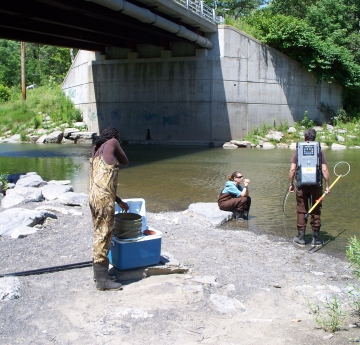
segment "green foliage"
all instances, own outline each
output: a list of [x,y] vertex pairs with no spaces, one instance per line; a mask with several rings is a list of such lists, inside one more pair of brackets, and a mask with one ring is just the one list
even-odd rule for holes
[[247,23],[243,18],[234,19],[234,18],[228,16],[224,18],[224,24],[235,27],[236,28],[250,35],[255,36],[255,34],[252,26]]
[[242,24],[242,29],[263,42],[277,49],[300,62],[301,66],[305,67],[308,71],[313,72],[318,81],[324,81],[330,83],[336,82],[345,87],[343,96],[344,108],[350,117],[360,117],[360,99],[357,95],[360,91],[360,35],[358,21],[360,10],[360,3],[346,0],[321,0],[317,1],[289,0],[272,0],[268,6],[253,12],[243,20],[247,25]]
[[283,122],[285,123],[279,122],[281,123],[276,123],[276,121],[274,121],[274,130],[278,131],[283,132],[287,131],[289,129],[289,125],[287,121]]
[[71,64],[71,59],[70,50],[66,48],[36,44],[32,43],[26,43],[25,47],[26,53],[26,79],[30,82],[26,84],[48,85],[50,79],[56,84],[61,83],[65,76]]
[[25,141],[29,141],[29,138],[24,131],[21,131],[20,134],[20,141],[25,142]]
[[7,40],[0,40],[0,84],[10,87],[21,84],[21,79],[20,56],[20,42],[18,42]]
[[[25,64],[25,77],[27,85],[35,83],[39,86],[48,84],[51,77],[56,84],[61,83],[71,65],[71,58],[70,49],[66,48],[52,46],[48,46],[32,43],[25,43],[25,53],[26,57]],[[10,87],[21,85],[20,47],[20,42],[0,39],[0,84]]]
[[82,118],[80,110],[74,107],[74,105],[70,99],[66,97],[60,87],[56,86],[57,87],[53,87],[45,94],[41,98],[37,107],[38,111],[45,114],[49,114],[53,122],[65,122],[70,124],[74,122],[81,121]]
[[360,290],[353,287],[352,290],[348,291],[349,296],[351,301],[350,302],[350,306],[352,309],[353,310],[353,314],[359,318],[360,316]]
[[339,108],[341,109],[338,109],[335,116],[331,118],[331,124],[336,126],[340,124],[341,123],[345,123],[349,121],[350,119],[347,114],[345,110],[343,108]]
[[335,332],[341,329],[345,319],[346,314],[344,312],[336,297],[334,297],[330,300],[327,299],[323,306],[317,305],[313,305],[308,302],[308,305],[314,317],[315,322],[324,330],[327,332]]
[[67,123],[71,125],[74,122],[81,121],[82,119],[80,110],[75,107],[69,98],[67,98],[60,88],[59,86],[47,87],[44,86],[33,89],[31,93],[28,93],[26,102],[21,100],[21,94],[17,96],[18,100],[14,95],[14,100],[0,105],[0,127],[4,131],[11,131],[11,133],[19,133],[26,128],[32,127],[36,129],[43,125],[43,116],[49,115],[51,119],[51,123],[43,127],[51,128],[55,126],[55,123]]
[[240,17],[248,15],[253,10],[258,8],[266,3],[266,0],[226,0],[222,1],[216,0],[205,0],[205,3],[211,7],[217,9],[216,11],[219,16],[234,18],[235,20]]
[[33,127],[36,129],[42,126],[42,117],[40,116],[35,116],[33,119]]
[[346,250],[346,254],[349,261],[351,265],[354,269],[355,274],[357,275],[358,279],[360,279],[360,240],[358,240],[356,236],[354,236],[349,239],[349,243]]
[[3,190],[7,190],[8,188],[8,179],[7,181],[9,174],[7,173],[0,173],[0,181],[2,184],[2,186]]
[[5,86],[0,84],[0,103],[6,102],[10,99],[11,95],[9,88]]
[[325,138],[324,142],[325,142],[327,146],[331,146],[332,144],[337,142],[335,134],[329,134],[331,135],[327,135]]
[[252,129],[252,134],[255,135],[263,137],[266,135],[271,128],[271,126],[265,123],[264,123],[259,127],[255,126],[253,130]]
[[314,123],[313,120],[309,119],[308,112],[309,111],[305,111],[304,114],[304,119],[299,122],[300,126],[306,127],[304,128],[306,129],[314,127]]

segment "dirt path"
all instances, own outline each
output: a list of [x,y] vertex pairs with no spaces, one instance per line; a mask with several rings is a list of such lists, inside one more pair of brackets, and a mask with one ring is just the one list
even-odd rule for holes
[[[347,288],[348,284],[357,284],[347,262],[321,252],[309,255],[308,248],[302,251],[284,239],[266,236],[250,226],[245,230],[238,231],[215,229],[196,220],[182,211],[156,214],[147,213],[148,226],[163,232],[162,250],[171,254],[190,269],[189,273],[151,276],[144,279],[123,280],[124,290],[115,292],[100,292],[94,288],[91,267],[40,275],[1,279],[18,279],[20,283],[20,298],[0,303],[0,344],[158,344],[250,344],[348,344],[350,339],[360,338],[360,328],[348,327],[359,320],[352,317],[347,318],[343,329],[328,340],[329,333],[317,329],[306,300],[314,305],[334,296],[343,304],[345,309],[349,310]],[[58,220],[46,224],[37,233],[21,239],[0,238],[0,273],[6,273],[91,260],[92,229],[89,209],[83,208],[83,216],[58,215]],[[27,203],[26,207],[39,207]]]

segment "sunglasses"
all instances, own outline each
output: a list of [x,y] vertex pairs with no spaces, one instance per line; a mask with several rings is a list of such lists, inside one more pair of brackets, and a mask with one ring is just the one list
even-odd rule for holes
[[243,178],[243,176],[235,176],[235,178]]

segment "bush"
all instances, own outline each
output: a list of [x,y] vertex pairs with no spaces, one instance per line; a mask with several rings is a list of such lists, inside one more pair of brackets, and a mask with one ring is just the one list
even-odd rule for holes
[[42,117],[40,116],[35,116],[33,119],[33,125],[35,129],[36,129],[42,126]]
[[302,119],[299,124],[301,125],[299,126],[304,126],[305,128],[306,129],[311,128],[315,125],[314,124],[313,120],[309,119],[308,115],[308,111],[306,111],[305,110],[304,115],[303,121]]
[[346,253],[347,257],[350,262],[352,267],[354,267],[355,274],[357,275],[358,279],[360,279],[360,240],[358,240],[356,236],[354,236],[349,239],[349,245],[347,246]]
[[9,189],[8,188],[8,178],[9,174],[7,173],[0,173],[0,181],[2,184],[2,186],[3,190]]
[[10,99],[11,95],[10,89],[9,88],[5,86],[0,84],[0,103],[2,103],[6,102]]
[[347,123],[350,119],[347,114],[345,110],[343,108],[339,108],[341,109],[338,109],[334,117],[331,118],[331,124],[335,126],[339,125],[341,123]]

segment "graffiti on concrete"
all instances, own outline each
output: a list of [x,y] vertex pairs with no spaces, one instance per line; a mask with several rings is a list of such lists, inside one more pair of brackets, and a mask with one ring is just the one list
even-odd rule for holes
[[110,117],[112,121],[120,121],[120,111],[119,109],[115,109],[111,111],[111,115]]
[[68,90],[68,97],[74,99],[75,99],[76,95],[76,89],[74,88],[72,88]]
[[89,109],[88,107],[88,117],[89,121],[93,121],[93,122],[97,120],[97,115],[94,113],[96,112],[92,112],[90,107]]
[[163,127],[164,126],[177,126],[181,124],[181,119],[185,119],[187,120],[193,117],[192,116],[191,114],[185,112],[177,114],[171,115],[162,115],[152,112],[150,112],[145,114],[144,113],[143,117],[147,122],[151,122],[155,120],[160,120]]
[[104,117],[102,112],[98,112],[97,115],[98,120],[102,122],[104,121]]
[[180,120],[178,115],[173,115],[175,116],[163,116],[162,119],[162,125],[165,126],[175,126],[180,124]]
[[153,119],[159,118],[159,114],[153,113],[148,113],[144,115],[145,120],[150,121],[155,120]]

